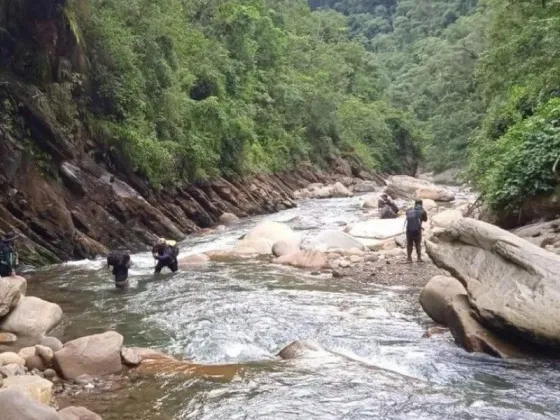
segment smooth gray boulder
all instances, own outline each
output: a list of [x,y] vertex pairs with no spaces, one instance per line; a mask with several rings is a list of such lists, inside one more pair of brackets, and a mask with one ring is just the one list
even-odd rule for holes
[[334,249],[341,250],[347,250],[355,248],[364,251],[366,247],[357,239],[341,231],[333,230],[325,230],[309,240],[304,241],[301,248],[305,250],[317,250],[326,251]]
[[443,325],[447,326],[446,314],[448,307],[457,295],[465,295],[466,297],[467,292],[464,286],[455,278],[443,276],[435,276],[428,282],[421,292],[419,300],[422,307],[427,314],[437,323]]
[[56,304],[34,297],[24,296],[19,301],[16,307],[4,318],[0,324],[0,330],[14,333],[18,336],[35,337],[42,337],[60,323],[63,317],[62,309]]
[[426,241],[427,252],[436,265],[448,271],[462,282],[468,292],[470,303],[476,310],[483,324],[496,332],[502,333],[506,336],[514,335],[534,343],[560,349],[560,260],[560,256],[545,250],[511,233],[484,222],[468,218],[459,218],[452,222],[447,229],[435,231]]
[[28,398],[21,390],[13,389],[0,389],[0,404],[2,415],[2,420],[59,420],[56,411],[54,409],[38,403]]

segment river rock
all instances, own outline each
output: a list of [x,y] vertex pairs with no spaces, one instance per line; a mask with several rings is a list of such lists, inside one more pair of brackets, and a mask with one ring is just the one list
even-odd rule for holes
[[357,181],[352,187],[353,192],[358,193],[365,193],[374,192],[378,190],[379,188],[378,184],[376,182],[372,181],[362,180]]
[[274,243],[284,240],[290,240],[296,238],[297,234],[288,226],[282,223],[267,221],[260,223],[245,235],[244,239],[248,240],[255,239],[268,239],[271,243],[271,248]]
[[22,366],[25,366],[25,360],[17,354],[12,352],[3,352],[5,353],[0,353],[0,366],[2,366],[10,364],[18,364]]
[[455,197],[454,193],[444,188],[435,186],[426,187],[420,188],[416,191],[413,198],[417,199],[428,200],[432,200],[442,202],[449,202],[454,201]]
[[454,200],[454,194],[450,191],[442,187],[437,186],[426,181],[404,175],[399,175],[390,177],[387,182],[386,192],[393,197],[398,197],[410,199],[416,198],[421,199],[431,199],[435,201],[440,201],[449,202]]
[[94,376],[102,376],[114,373],[118,373],[122,370],[121,355],[121,349],[123,341],[123,336],[113,331],[110,331],[105,333],[79,338],[66,343],[63,348],[54,354],[54,360],[56,369],[65,379],[74,379],[84,374]]
[[224,213],[220,216],[219,221],[222,225],[226,225],[226,226],[235,224],[239,222],[239,219],[235,214],[231,213]]
[[560,306],[560,257],[497,227],[484,222],[468,218],[458,218],[448,228],[434,233],[426,242],[427,252],[436,265],[450,272],[466,286],[471,304],[477,310],[486,326],[497,332],[503,332],[507,337],[513,333],[529,341],[544,345],[560,348]]
[[273,245],[272,252],[275,257],[280,257],[294,253],[300,251],[300,240],[292,240],[288,241],[281,241],[277,242]]
[[28,397],[20,390],[12,388],[0,389],[0,407],[2,407],[2,420],[60,420],[55,410],[42,404],[36,402]]
[[38,356],[42,359],[46,366],[50,366],[52,363],[54,357],[54,353],[52,349],[48,347],[40,345],[35,345],[37,357]]
[[[127,358],[131,361],[135,361],[138,357],[142,363],[144,360],[156,360],[163,359],[174,360],[172,357],[162,352],[157,350],[137,347],[126,347]],[[132,352],[135,355],[131,355]]]
[[52,399],[52,394],[53,384],[47,380],[36,376],[24,375],[22,376],[12,376],[5,379],[3,387],[20,391],[28,398],[40,404],[49,405]]
[[365,248],[361,242],[355,238],[343,232],[335,230],[327,230],[322,232],[321,232],[316,236],[302,244],[302,249],[327,251],[332,249],[345,250],[354,248],[364,250]]
[[504,340],[483,326],[477,319],[466,294],[461,294],[455,296],[447,308],[446,319],[447,324],[454,338],[456,343],[464,348],[469,352],[473,352],[486,353],[493,356],[502,358],[519,357],[527,356],[520,349]]
[[35,297],[24,296],[19,302],[13,311],[9,313],[0,324],[0,330],[14,333],[19,336],[36,337],[41,337],[51,330],[62,321],[63,314],[61,308],[57,305]]
[[23,375],[27,374],[26,373],[25,367],[21,365],[16,363],[11,363],[13,364],[8,364],[0,367],[0,377],[4,377],[5,378],[13,376]]
[[237,242],[235,246],[235,250],[240,253],[246,253],[264,255],[268,255],[272,253],[272,249],[275,242],[269,239],[265,238],[256,238],[250,239],[246,238]]
[[193,266],[199,266],[208,264],[211,260],[207,255],[203,254],[193,254],[195,255],[190,255],[182,257],[183,258],[178,259],[178,266],[183,268]]
[[560,246],[560,219],[547,222],[540,222],[525,226],[521,228],[514,230],[513,233],[538,246],[544,248],[551,245]]
[[42,346],[48,347],[54,352],[60,350],[63,346],[62,342],[58,339],[54,337],[42,337],[39,343]]
[[456,279],[452,277],[440,276],[435,276],[429,281],[423,289],[420,295],[420,303],[425,312],[437,323],[443,325],[447,325],[446,316],[448,307],[457,295],[467,295],[465,287]]
[[452,222],[458,219],[463,218],[462,212],[458,210],[447,210],[433,216],[431,219],[432,226],[442,228],[446,228],[450,226]]
[[362,208],[371,209],[377,209],[378,207],[378,201],[380,197],[380,194],[370,194],[364,198],[364,200],[362,204]]
[[2,278],[6,280],[14,286],[18,288],[22,296],[26,295],[27,291],[27,282],[25,278],[20,276],[15,276],[3,277],[5,278]]
[[22,295],[19,287],[15,282],[11,281],[9,277],[0,278],[0,317],[7,315],[18,303]]
[[0,344],[11,344],[16,342],[17,341],[17,337],[15,334],[9,333],[0,333]]
[[70,406],[59,411],[58,416],[59,420],[102,420],[102,417],[95,413],[83,407],[78,407]]
[[19,357],[26,359],[29,357],[37,355],[36,354],[36,349],[33,345],[33,347],[26,347],[21,349],[18,353]]
[[328,266],[328,262],[327,255],[319,251],[311,250],[304,250],[274,259],[272,263],[292,266],[297,268],[319,270]]
[[332,197],[337,198],[341,198],[350,197],[353,195],[351,191],[347,188],[340,182],[338,182],[333,185],[332,192]]
[[434,200],[430,199],[424,199],[422,200],[423,204],[422,203],[423,207],[426,212],[430,212],[434,211],[438,209],[438,205]]
[[239,247],[235,248],[222,250],[208,251],[204,253],[209,257],[211,261],[216,262],[231,262],[240,260],[251,259],[259,255],[255,250],[251,248],[246,248]]
[[138,366],[142,361],[142,356],[136,351],[132,348],[122,347],[121,350],[121,356],[122,360],[126,365],[131,366]]
[[46,369],[47,366],[42,358],[36,355],[32,356],[25,359],[25,363],[28,370],[31,371],[36,370],[42,372]]
[[349,234],[356,237],[375,239],[388,239],[400,235],[404,232],[405,218],[398,218],[396,219],[379,219],[356,223],[350,227]]
[[452,168],[438,174],[434,175],[433,182],[437,184],[447,185],[460,186],[462,182],[458,179],[459,169]]
[[315,357],[326,352],[320,347],[314,344],[310,343],[306,341],[297,340],[288,345],[281,350],[281,351],[276,355],[282,359],[287,360],[299,359],[304,358]]

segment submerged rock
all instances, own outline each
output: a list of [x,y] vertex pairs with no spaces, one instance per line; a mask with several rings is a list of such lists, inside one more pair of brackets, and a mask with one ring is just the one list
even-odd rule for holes
[[468,294],[465,288],[456,278],[442,276],[434,276],[423,289],[420,295],[420,303],[425,312],[437,323],[443,325],[447,325],[446,315],[448,307],[456,296]]
[[209,257],[207,255],[203,254],[196,254],[192,255],[189,255],[178,259],[178,266],[181,268],[192,266],[206,265],[207,264],[211,261]]
[[40,337],[46,334],[60,323],[63,316],[62,309],[57,305],[38,298],[25,296],[19,302],[15,308],[0,324],[0,330],[14,333],[19,336],[36,337]]
[[102,420],[102,417],[91,411],[83,407],[77,407],[71,406],[61,410],[57,413],[59,420]]
[[291,343],[282,349],[281,351],[276,355],[282,359],[287,360],[299,359],[303,358],[316,357],[320,356],[325,353],[325,350],[318,346],[314,344],[304,341],[298,340]]
[[113,331],[104,333],[80,338],[67,342],[61,350],[55,352],[54,357],[55,366],[58,372],[66,379],[73,379],[85,374],[93,376],[102,376],[114,373],[118,373],[122,370],[121,355],[121,349],[123,342],[123,336]]
[[560,257],[495,226],[469,218],[460,218],[451,223],[448,229],[433,234],[426,242],[427,252],[436,265],[449,271],[466,286],[471,304],[476,310],[486,326],[506,337],[512,334],[537,344],[560,348],[560,305]]

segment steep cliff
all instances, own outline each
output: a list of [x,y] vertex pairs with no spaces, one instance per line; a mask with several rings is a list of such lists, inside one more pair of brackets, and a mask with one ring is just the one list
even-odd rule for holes
[[[123,244],[134,250],[145,249],[156,237],[163,236],[179,240],[200,229],[214,225],[223,212],[232,212],[241,216],[276,211],[294,206],[292,191],[313,182],[325,181],[325,174],[304,163],[296,170],[276,175],[264,174],[241,177],[220,178],[180,187],[170,185],[156,190],[135,173],[129,163],[97,133],[93,133],[83,110],[86,100],[88,58],[83,52],[79,32],[64,6],[65,0],[0,0],[0,189],[0,232],[15,229],[23,236],[19,246],[23,262],[36,265],[90,257],[105,253],[107,248]],[[341,163],[334,158],[333,169]]]

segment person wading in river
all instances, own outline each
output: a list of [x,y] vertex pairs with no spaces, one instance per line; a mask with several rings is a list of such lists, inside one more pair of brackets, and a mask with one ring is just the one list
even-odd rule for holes
[[179,249],[176,242],[177,241],[167,240],[161,237],[154,246],[152,250],[152,254],[154,258],[157,262],[155,269],[155,273],[159,274],[164,267],[168,267],[172,272],[178,271],[178,262],[177,258],[179,253]]
[[416,200],[414,208],[407,209],[405,225],[406,227],[407,251],[407,262],[412,263],[412,252],[414,247],[416,248],[417,258],[418,262],[422,262],[421,254],[422,236],[422,222],[427,222],[427,213],[423,208],[423,204],[422,200]]
[[0,242],[0,277],[5,277],[12,276],[16,275],[15,269],[18,265],[18,255],[15,248],[14,243],[15,239],[19,236],[14,232],[10,231],[4,236]]
[[107,259],[107,267],[113,267],[112,273],[115,278],[115,284],[116,288],[121,289],[127,288],[129,284],[128,281],[128,271],[132,264],[131,263],[130,253],[124,247],[120,247],[116,250],[113,250],[108,254]]

